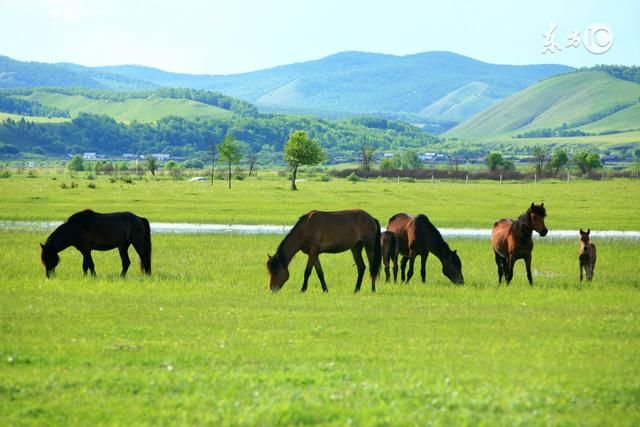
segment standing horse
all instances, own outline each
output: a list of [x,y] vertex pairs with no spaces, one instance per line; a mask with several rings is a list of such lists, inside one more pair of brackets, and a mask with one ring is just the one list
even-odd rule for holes
[[300,217],[298,221],[278,247],[276,253],[272,256],[268,256],[267,266],[270,276],[269,288],[273,292],[278,291],[289,278],[288,265],[297,252],[301,251],[309,256],[304,274],[304,279],[301,291],[306,292],[309,277],[314,266],[324,292],[328,291],[319,259],[320,253],[338,253],[351,250],[357,267],[358,276],[354,292],[359,292],[366,267],[362,257],[362,249],[365,249],[369,263],[372,291],[375,291],[375,281],[379,273],[381,261],[380,225],[378,221],[366,212],[358,209],[333,212],[312,211]]
[[75,247],[83,256],[83,269],[85,276],[89,270],[92,275],[96,275],[91,254],[92,249],[103,251],[118,248],[122,262],[122,268],[121,277],[125,276],[131,263],[128,254],[128,246],[133,245],[141,260],[141,270],[147,274],[151,274],[151,249],[150,226],[148,220],[128,212],[123,212],[102,214],[87,210],[73,214],[68,220],[53,231],[44,244],[40,244],[41,248],[41,259],[48,278],[53,273],[60,259],[58,253],[71,246]]
[[539,205],[532,204],[516,221],[509,219],[502,219],[494,223],[492,231],[492,245],[495,255],[495,259],[498,269],[499,284],[504,274],[508,286],[513,277],[513,270],[515,262],[519,259],[525,259],[527,276],[530,285],[532,285],[531,262],[531,255],[533,248],[532,233],[534,230],[541,236],[546,236],[548,232],[544,222],[546,215],[546,210],[543,203]]
[[580,229],[580,246],[579,253],[580,275],[580,281],[583,281],[583,268],[585,271],[587,281],[591,281],[593,277],[596,260],[596,248],[594,244],[590,242],[589,238],[590,234],[590,228],[586,232]]
[[386,230],[393,232],[397,238],[399,252],[402,256],[401,271],[402,280],[405,281],[405,270],[407,262],[409,262],[409,268],[406,278],[407,283],[413,275],[414,264],[416,256],[421,255],[421,274],[422,282],[426,282],[426,264],[429,253],[433,253],[441,262],[443,274],[452,282],[456,284],[464,284],[461,261],[455,250],[451,250],[436,227],[431,223],[426,215],[422,214],[412,217],[405,213],[398,213],[390,218]]
[[387,230],[381,233],[381,239],[382,261],[384,266],[385,276],[385,282],[390,282],[390,263],[393,263],[393,271],[394,283],[397,283],[398,263],[398,244],[396,236],[393,232]]

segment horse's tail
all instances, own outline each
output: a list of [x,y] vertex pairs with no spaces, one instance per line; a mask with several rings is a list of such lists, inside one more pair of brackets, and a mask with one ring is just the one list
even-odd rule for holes
[[151,243],[150,226],[149,221],[145,218],[141,218],[143,225],[144,230],[143,241],[143,253],[141,257],[141,270],[147,274],[151,274],[151,256],[152,248]]
[[374,218],[376,225],[376,233],[374,241],[374,253],[373,260],[371,260],[370,273],[372,278],[376,278],[379,274],[382,261],[381,235],[381,228],[378,220]]
[[390,252],[389,256],[394,258],[397,256],[398,250],[398,244],[399,246],[398,240],[394,232],[390,236]]

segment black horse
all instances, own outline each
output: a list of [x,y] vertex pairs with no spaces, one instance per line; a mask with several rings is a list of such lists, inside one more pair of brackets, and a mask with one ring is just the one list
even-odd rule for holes
[[147,274],[151,274],[151,247],[150,226],[148,220],[129,212],[123,212],[100,214],[88,209],[74,214],[64,223],[51,233],[44,245],[40,243],[41,249],[41,260],[45,268],[47,278],[53,273],[60,260],[58,253],[70,246],[74,247],[83,254],[83,269],[85,276],[89,270],[94,277],[95,275],[94,263],[91,256],[91,250],[97,250],[103,251],[118,248],[122,262],[122,268],[121,277],[125,276],[131,263],[128,254],[129,245],[133,245],[141,260],[141,270]]

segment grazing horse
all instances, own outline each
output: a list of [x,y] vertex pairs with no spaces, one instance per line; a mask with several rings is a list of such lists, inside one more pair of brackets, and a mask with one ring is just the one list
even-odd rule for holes
[[590,242],[589,238],[590,234],[590,228],[586,232],[580,229],[580,246],[579,253],[580,275],[580,281],[583,281],[583,268],[585,271],[587,281],[591,281],[593,277],[596,260],[596,248],[594,244]]
[[393,273],[394,283],[397,283],[398,263],[398,244],[396,236],[393,232],[387,230],[381,233],[381,239],[382,261],[384,265],[385,277],[385,282],[390,282],[390,262],[393,263]]
[[508,286],[513,277],[513,270],[516,260],[521,259],[525,259],[527,276],[530,285],[532,285],[531,262],[531,255],[533,248],[532,233],[534,230],[541,236],[546,236],[548,232],[544,220],[546,216],[546,210],[543,203],[539,205],[532,204],[517,220],[506,219],[502,219],[494,223],[492,231],[492,245],[495,255],[495,259],[498,269],[499,284],[504,274]]
[[402,281],[405,281],[405,270],[407,262],[409,262],[409,268],[406,278],[407,283],[413,275],[415,257],[421,255],[421,274],[422,282],[426,282],[426,264],[429,253],[433,253],[441,262],[443,274],[452,282],[456,284],[464,284],[461,262],[456,250],[451,250],[436,227],[431,223],[426,215],[422,214],[413,217],[405,213],[398,213],[390,218],[387,225],[387,230],[392,232],[396,235],[398,243],[398,251],[402,255],[401,268]]
[[47,278],[51,276],[60,260],[58,253],[71,246],[75,247],[83,256],[83,269],[85,276],[89,270],[92,275],[96,275],[93,261],[91,255],[91,250],[98,250],[103,251],[118,248],[122,262],[122,268],[121,277],[125,276],[131,263],[128,254],[128,246],[133,245],[141,260],[141,270],[147,274],[151,274],[151,249],[150,226],[148,220],[128,212],[124,212],[101,214],[88,209],[74,214],[64,223],[55,229],[47,239],[44,245],[40,243],[41,249],[41,260],[45,268]]
[[324,292],[328,291],[319,259],[320,253],[338,253],[351,250],[357,267],[358,276],[354,292],[359,292],[366,267],[362,257],[362,251],[364,247],[369,262],[372,291],[375,291],[375,281],[379,273],[381,262],[380,226],[378,221],[366,212],[358,209],[333,212],[312,211],[301,216],[289,233],[282,241],[273,256],[268,256],[267,266],[270,276],[269,288],[273,292],[278,291],[289,278],[288,265],[297,252],[301,251],[308,255],[301,292],[306,292],[309,277],[314,266]]

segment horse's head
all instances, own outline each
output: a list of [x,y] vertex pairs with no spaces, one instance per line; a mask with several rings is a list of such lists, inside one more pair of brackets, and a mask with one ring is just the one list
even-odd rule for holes
[[533,229],[541,235],[539,236],[547,236],[548,230],[545,225],[544,220],[546,216],[546,210],[544,207],[544,202],[540,205],[535,205],[532,201],[529,211],[530,221]]
[[279,291],[282,288],[289,277],[289,273],[288,268],[285,262],[283,262],[282,257],[277,253],[273,256],[268,256],[267,267],[270,275],[269,286],[270,291],[275,292]]
[[461,261],[458,255],[456,250],[449,252],[449,254],[442,258],[442,271],[444,275],[450,279],[452,283],[459,284],[464,284],[464,278],[463,278]]
[[44,244],[46,245],[40,244],[41,248],[41,261],[45,268],[46,276],[48,279],[55,271],[55,269],[58,264],[60,259],[56,251],[50,245]]
[[584,243],[588,243],[589,242],[590,230],[589,228],[586,232],[581,229],[580,230],[581,241]]

